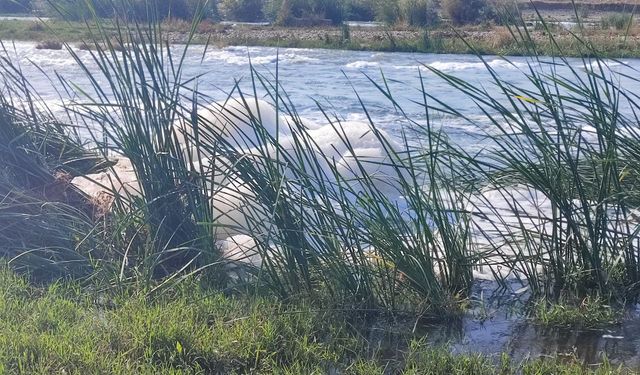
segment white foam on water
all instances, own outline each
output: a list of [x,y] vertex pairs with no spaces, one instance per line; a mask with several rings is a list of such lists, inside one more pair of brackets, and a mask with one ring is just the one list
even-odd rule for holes
[[475,70],[486,71],[487,65],[493,69],[501,69],[516,70],[527,66],[526,64],[521,62],[512,62],[502,59],[493,59],[485,63],[481,61],[436,61],[429,63],[418,65],[398,65],[394,66],[395,69],[404,70],[408,69],[415,70],[428,70],[428,67],[445,72],[456,72],[470,70]]
[[248,66],[249,64],[260,65],[275,65],[276,63],[283,64],[314,63],[321,60],[305,55],[303,51],[284,51],[279,54],[260,55],[264,51],[258,50],[253,50],[245,48],[226,48],[218,50],[212,50],[208,51],[204,59],[206,61],[221,61],[228,64],[243,66]]
[[282,61],[290,63],[307,63],[320,62],[321,60],[317,58],[312,57],[303,55],[299,53],[287,53],[284,55],[284,59],[282,59],[282,55],[280,56]]
[[381,65],[377,62],[373,61],[357,61],[349,63],[344,66],[349,69],[364,69],[377,68]]
[[[226,101],[215,102],[198,109],[199,125],[202,132],[213,132],[239,149],[247,151],[260,143],[261,139],[256,132],[253,126],[260,124],[265,132],[272,137],[288,134],[288,129],[285,125],[285,120],[277,114],[274,108],[262,100],[247,97],[243,98],[231,98]],[[175,125],[180,128],[181,141],[183,145],[187,143],[184,136],[193,137],[193,131],[190,124],[184,124],[181,120]]]
[[[471,224],[473,244],[478,251],[492,253],[492,255],[483,257],[483,263],[494,263],[493,267],[486,266],[479,270],[477,277],[489,279],[496,278],[491,274],[496,273],[500,278],[513,279],[523,274],[524,268],[542,271],[541,262],[548,258],[544,248],[537,248],[536,236],[550,236],[554,229],[552,203],[544,193],[531,187],[519,185],[508,188],[502,188],[498,190],[488,190],[477,196],[473,196],[466,209],[471,213]],[[617,232],[623,239],[626,235],[632,238],[640,224],[640,218],[633,210],[625,221],[622,217],[607,224],[611,233]],[[582,202],[577,199],[569,202],[574,209],[574,219],[580,221],[585,219]],[[587,209],[592,218],[596,215],[596,203],[587,202]],[[527,241],[529,246],[524,245]]]
[[215,232],[216,239],[224,239],[238,235],[245,235],[249,233],[267,233],[267,229],[270,221],[269,215],[259,202],[256,194],[249,185],[237,179],[219,187],[212,195],[213,221],[216,225]]
[[[510,240],[516,239],[523,230],[540,233],[550,233],[551,203],[543,193],[527,186],[516,186],[510,189],[488,190],[477,196],[471,197],[466,209],[471,213],[472,244],[481,251],[491,250],[496,252],[494,256],[484,258],[484,264],[473,271],[476,278],[490,280],[495,278],[514,279],[518,277],[524,264],[519,258],[523,248],[511,247]],[[356,191],[366,188],[362,186],[362,172],[374,181],[379,182],[378,189],[391,199],[400,199],[397,180],[399,172],[390,165],[389,156],[378,137],[385,139],[386,146],[400,152],[404,148],[392,136],[381,130],[375,133],[365,121],[344,121],[339,124],[315,124],[307,130],[309,138],[315,142],[321,167],[326,169],[326,176],[332,176],[329,162]],[[215,190],[212,196],[212,204],[217,240],[231,261],[255,265],[260,263],[259,255],[255,249],[255,238],[248,237],[249,234],[269,232],[270,213],[263,207],[251,184],[229,173],[221,179],[214,181],[210,187]],[[249,118],[260,116],[265,131],[279,141],[283,150],[294,150],[294,137],[287,125],[294,127],[292,119],[277,115],[273,107],[264,101],[247,98],[247,106],[234,98],[226,103],[214,103],[202,109],[201,115],[204,121],[200,126],[206,126],[231,143],[247,137],[258,144],[261,138],[255,136],[255,130]],[[124,182],[118,189],[130,189],[135,182],[130,163],[118,163],[113,170]],[[265,155],[264,150],[247,147],[246,142],[239,142],[237,150],[245,153],[248,158]],[[100,187],[93,183],[79,182],[74,180],[74,184],[93,196],[100,192]],[[114,177],[107,173],[91,177],[107,185]],[[210,163],[215,161],[205,158],[202,163]],[[499,267],[486,265],[490,263],[503,265]],[[352,146],[344,144],[346,138]],[[357,114],[349,117],[357,120]],[[538,268],[537,264],[529,264],[534,268]]]
[[226,49],[220,50],[209,50],[204,58],[204,61],[221,61],[228,64],[239,65],[248,65],[249,63],[246,53],[242,54],[233,52]]
[[[376,135],[365,122],[347,121],[340,124],[325,124],[309,130],[307,135],[315,142],[317,149],[313,150],[326,176],[333,176],[332,164],[355,189],[360,187],[362,173],[384,183],[384,191],[397,197],[398,193],[393,183],[398,171],[388,166],[389,158],[378,137],[386,139],[386,146],[400,152],[402,148],[390,135],[381,130]],[[247,98],[246,104],[234,98],[226,102],[213,103],[199,111],[201,132],[207,131],[216,133],[249,158],[266,156],[265,146],[273,149],[273,145],[260,145],[263,139],[255,134],[255,119],[261,117],[260,123],[266,133],[278,140],[285,151],[294,151],[294,139],[286,125],[294,126],[284,118],[278,116],[274,108],[264,101]],[[189,164],[197,170],[209,170],[213,173],[210,189],[216,189],[212,197],[215,221],[219,226],[217,237],[221,239],[241,234],[263,232],[264,227],[257,231],[256,225],[268,225],[267,213],[261,208],[255,193],[247,182],[239,179],[231,170],[225,171],[230,164],[218,156],[213,158],[206,154]],[[91,196],[96,196],[105,191],[103,186],[112,186],[117,192],[126,192],[132,195],[140,195],[140,188],[130,161],[125,158],[119,158],[117,164],[109,171],[74,180],[74,184]],[[188,124],[178,123],[184,137],[192,137]],[[354,163],[361,160],[364,171]],[[182,141],[186,148],[187,143],[183,137]],[[208,164],[218,162],[216,166]],[[351,145],[345,143],[345,138]]]
[[222,257],[229,261],[245,263],[255,267],[260,267],[262,263],[262,259],[257,249],[256,241],[252,237],[245,235],[235,235],[219,241],[216,243],[221,253]]
[[[543,193],[537,190],[523,185],[519,185],[508,189],[488,190],[471,198],[467,205],[467,209],[471,214],[471,227],[472,245],[479,252],[493,252],[491,256],[484,255],[483,264],[473,272],[478,279],[492,280],[498,277],[502,279],[515,279],[521,274],[520,269],[524,261],[518,260],[522,255],[527,256],[532,254],[520,254],[528,248],[517,247],[517,239],[523,236],[525,232],[550,233],[551,209],[551,202]],[[529,263],[530,268],[540,269],[539,264]]]
[[595,72],[599,72],[602,68],[605,73],[612,68],[616,67],[620,67],[627,64],[624,62],[620,62],[612,60],[597,60],[582,64],[575,65],[578,68]]
[[251,63],[259,65],[265,65],[274,64],[277,62],[281,64],[286,63],[290,63],[294,64],[316,62],[320,60],[318,59],[294,53],[285,53],[278,55],[257,56],[251,58]]
[[[37,43],[31,42],[15,42],[15,49],[11,48],[14,46],[7,46],[7,52],[11,58],[17,58],[15,61],[22,65],[25,64],[34,64],[45,70],[50,69],[57,69],[74,67],[78,66],[75,60],[70,54],[64,45],[61,50],[47,49],[37,49]],[[90,51],[74,50],[78,57],[85,63],[91,65],[91,55]]]

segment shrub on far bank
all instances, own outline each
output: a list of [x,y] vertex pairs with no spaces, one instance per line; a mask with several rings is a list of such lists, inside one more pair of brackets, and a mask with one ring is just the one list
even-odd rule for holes
[[429,26],[437,24],[440,20],[439,11],[439,0],[376,0],[374,3],[375,17],[377,21],[390,25],[399,24],[404,24],[412,26]]
[[286,26],[310,26],[316,24],[321,24],[323,20],[328,20],[335,25],[340,24],[344,20],[347,7],[347,3],[341,0],[265,0],[262,9],[266,20],[275,24]]
[[442,0],[442,8],[443,14],[451,20],[455,24],[459,24],[476,23],[486,19],[491,12],[491,8],[486,0]]
[[395,24],[398,20],[400,15],[400,11],[398,3],[396,0],[375,0],[374,5],[375,13],[375,17],[377,21],[382,22],[389,25]]
[[191,20],[198,12],[202,11],[205,18],[217,19],[217,2],[213,0],[208,1],[202,0],[60,0],[47,2],[44,7],[38,6],[43,9],[45,13],[68,20],[76,21],[94,17],[106,18],[116,16],[120,16],[125,19],[143,20],[173,18]]
[[614,13],[616,14],[611,14],[601,17],[601,27],[604,29],[609,29],[614,28],[617,30],[623,30],[633,25],[633,13]]
[[497,23],[502,25],[515,24],[519,23],[522,15],[521,10],[516,0],[492,0],[490,5],[490,9],[486,16],[494,19]]
[[262,10],[263,2],[260,0],[221,0],[218,4],[218,9],[222,18],[228,20],[247,22],[253,22],[262,20],[264,18]]
[[400,0],[399,3],[400,13],[402,21],[408,25],[415,26],[431,26],[439,23],[440,19],[438,12],[439,6],[436,0]]
[[[189,20],[202,11],[205,19],[251,22],[268,21],[274,24],[286,26],[314,26],[330,24],[339,25],[345,20],[370,21],[375,20],[390,25],[403,25],[425,27],[436,25],[441,21],[440,13],[456,24],[476,23],[492,19],[501,24],[509,23],[520,12],[514,0],[208,0],[61,0],[57,1],[39,0],[17,0],[47,14],[63,17],[67,20],[81,20],[95,16],[102,18],[118,16],[125,19],[142,21],[154,18],[160,19],[171,18]],[[3,4],[14,0],[0,0],[0,12]],[[42,7],[43,2],[48,3],[46,7]]]
[[344,9],[344,18],[354,21],[373,21],[376,17],[374,2],[370,0],[350,0],[345,4]]
[[90,2],[90,4],[85,0],[61,0],[53,2],[47,2],[44,7],[47,14],[65,19],[66,20],[76,21],[81,20],[95,16],[102,17],[110,17],[114,15],[114,4],[109,0],[95,0]]
[[[133,16],[139,20],[147,20],[156,17],[160,19],[171,18],[186,20],[190,20],[198,13],[203,11],[203,16],[208,17],[215,17],[217,13],[216,1],[205,2],[204,0],[129,0],[133,6]],[[127,5],[118,12],[124,15],[130,14],[131,10]]]

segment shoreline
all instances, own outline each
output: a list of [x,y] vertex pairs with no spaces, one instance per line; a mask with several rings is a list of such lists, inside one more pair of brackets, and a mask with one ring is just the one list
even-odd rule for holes
[[[507,27],[491,25],[477,26],[466,26],[454,29],[447,25],[432,29],[368,27],[311,27],[301,28],[221,24],[204,22],[199,25],[192,43],[197,44],[211,44],[218,47],[233,46],[258,46],[288,48],[311,48],[382,52],[407,52],[449,54],[471,54],[513,56],[532,55],[522,41],[516,41]],[[545,30],[529,30],[534,41],[538,55],[577,57],[594,56],[594,49],[600,56],[610,58],[640,58],[640,28],[633,28],[627,35],[623,31],[586,28],[577,32],[556,25],[550,29],[556,46]],[[36,42],[81,43],[92,38],[85,24],[54,20],[44,22],[29,20],[7,20],[0,23],[0,41],[31,41]],[[163,28],[167,40],[171,43],[183,43],[188,39],[190,23],[173,21],[164,23]],[[586,43],[579,42],[574,35],[579,35]]]

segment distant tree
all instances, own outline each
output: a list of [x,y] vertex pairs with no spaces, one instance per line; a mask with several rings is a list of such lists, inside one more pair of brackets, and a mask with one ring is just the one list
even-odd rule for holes
[[263,9],[263,13],[268,21],[281,25],[289,25],[296,19],[329,19],[334,24],[339,24],[343,21],[345,13],[345,3],[341,0],[266,0]]
[[194,0],[55,0],[46,0],[47,13],[69,20],[79,20],[91,17],[95,15],[99,17],[107,17],[118,16],[127,19],[147,20],[152,19],[163,19],[169,17],[190,20],[198,12],[202,12],[205,17],[213,18],[217,16],[216,1]]
[[262,12],[263,4],[261,0],[220,0],[218,4],[218,9],[222,18],[228,20],[251,22],[259,21],[264,19],[264,16]]
[[[142,20],[146,20],[150,18],[154,18],[163,19],[168,17],[187,20],[192,19],[196,12],[203,6],[204,2],[199,0],[133,0],[133,13],[136,18]],[[126,7],[124,12],[127,12]]]
[[377,22],[378,21],[390,25],[397,23],[400,17],[400,10],[398,0],[375,0],[374,7]]
[[340,24],[344,21],[345,9],[345,4],[343,0],[315,0],[315,9],[318,13],[323,15],[327,19],[331,20],[334,25]]
[[[264,0],[262,7],[262,13],[266,20],[272,23],[278,23],[279,14],[283,8],[284,0]],[[284,8],[289,9],[289,5]]]
[[375,9],[375,5],[373,0],[347,0],[344,5],[344,15],[345,19],[357,21],[373,21],[376,16]]
[[518,24],[521,20],[521,10],[518,4],[517,0],[491,0],[490,6],[492,7],[491,16],[497,23],[502,24]]
[[220,19],[220,15],[218,9],[218,1],[216,0],[210,0],[205,2],[202,6],[203,6],[204,18],[212,20],[216,20],[216,21]]
[[436,0],[400,0],[398,4],[400,15],[400,17],[404,23],[414,26],[430,26],[438,23],[440,19],[438,13],[439,5]]
[[491,8],[486,0],[442,0],[442,8],[443,12],[453,23],[458,24],[475,23],[487,19],[487,17],[491,12]]
[[69,20],[80,20],[93,17],[93,16],[102,17],[111,17],[114,13],[115,8],[117,4],[110,0],[58,0],[54,1],[46,1],[46,12],[51,15],[60,17]]

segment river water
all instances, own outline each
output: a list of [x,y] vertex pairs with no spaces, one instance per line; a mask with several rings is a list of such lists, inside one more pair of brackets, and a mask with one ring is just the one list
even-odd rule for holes
[[[392,133],[396,133],[403,118],[373,82],[387,85],[394,98],[410,118],[419,122],[425,118],[424,109],[413,101],[423,101],[420,89],[422,82],[427,93],[459,110],[474,122],[451,117],[438,118],[438,122],[454,140],[470,147],[478,146],[477,136],[485,133],[491,125],[485,122],[481,111],[471,100],[453,91],[449,85],[426,68],[431,67],[460,78],[497,96],[499,92],[493,81],[487,65],[502,79],[525,88],[532,88],[525,75],[531,60],[524,57],[512,57],[505,59],[495,56],[486,56],[484,62],[471,55],[444,55],[409,53],[390,53],[311,49],[280,49],[265,47],[230,47],[219,49],[193,45],[188,51],[183,77],[202,75],[198,80],[198,90],[216,100],[225,99],[238,80],[244,92],[251,95],[250,62],[258,72],[275,81],[276,70],[279,81],[302,116],[318,122],[326,122],[315,101],[346,120],[366,120],[365,116],[355,92],[360,96],[377,125]],[[4,46],[20,61],[24,72],[45,99],[54,104],[60,99],[54,88],[61,85],[48,81],[57,73],[82,87],[88,84],[84,74],[65,50],[36,50],[36,43],[21,42]],[[640,83],[624,77],[624,74],[637,75],[635,69],[640,69],[640,59],[626,59],[622,61],[606,61],[612,72],[624,73],[615,78],[630,92],[640,91]],[[571,75],[571,69],[585,70],[585,60],[568,58],[569,65],[553,65],[558,76]],[[85,62],[90,60],[88,51],[75,51]],[[547,57],[542,65],[534,63],[534,68],[539,69],[555,61]],[[176,53],[182,48],[176,47]]]
[[[525,74],[532,60],[524,57],[504,58],[486,55],[484,62],[473,56],[367,52],[309,49],[282,49],[258,47],[207,48],[195,46],[190,48],[186,58],[184,78],[199,76],[196,88],[214,100],[224,100],[236,84],[247,94],[252,94],[250,62],[259,73],[274,80],[276,75],[301,116],[315,123],[326,122],[317,102],[346,121],[367,121],[357,95],[362,99],[377,126],[392,134],[398,134],[405,118],[375,84],[387,86],[408,117],[418,122],[424,122],[424,110],[417,102],[422,102],[421,85],[432,96],[460,111],[471,121],[449,116],[439,116],[436,121],[454,141],[469,151],[483,147],[481,138],[492,126],[472,100],[452,90],[450,86],[426,67],[431,67],[456,76],[499,97],[489,67],[502,79],[525,89],[532,87]],[[632,319],[609,331],[566,332],[558,331],[541,331],[521,316],[506,316],[503,309],[497,308],[480,320],[472,316],[448,327],[425,328],[428,335],[448,341],[457,352],[479,351],[487,354],[506,351],[520,358],[532,355],[572,352],[590,363],[598,360],[600,353],[605,352],[616,362],[638,365],[640,350],[635,338],[640,330],[639,319]],[[34,42],[5,43],[8,54],[21,65],[22,70],[46,102],[53,108],[69,98],[67,93],[62,93],[55,77],[59,74],[80,87],[89,87],[85,74],[76,64],[66,50],[38,50]],[[640,92],[640,84],[633,79],[640,68],[640,59],[626,59],[622,61],[606,61],[607,69],[621,74],[613,79],[630,92]],[[585,72],[592,62],[568,58],[568,64],[552,65],[553,59],[545,57],[543,65],[534,63],[534,69],[544,69],[545,65],[552,66],[558,76],[572,76],[572,69]],[[78,57],[90,61],[90,52],[77,50]],[[623,106],[620,111],[629,111]]]

